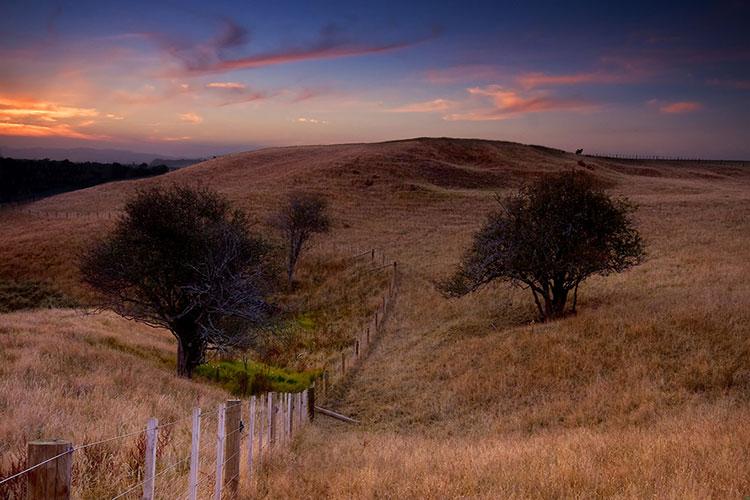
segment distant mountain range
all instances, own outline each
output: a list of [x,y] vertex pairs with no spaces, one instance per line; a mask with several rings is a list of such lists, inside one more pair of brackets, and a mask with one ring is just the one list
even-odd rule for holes
[[0,156],[22,159],[32,159],[69,160],[73,162],[94,162],[105,163],[138,164],[145,163],[154,165],[163,164],[171,168],[177,168],[199,163],[205,159],[185,159],[153,153],[136,152],[128,150],[85,148],[53,148],[37,147],[19,148],[0,146]]

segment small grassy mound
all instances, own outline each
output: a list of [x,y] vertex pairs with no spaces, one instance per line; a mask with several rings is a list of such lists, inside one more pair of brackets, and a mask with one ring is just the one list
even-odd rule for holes
[[195,372],[196,376],[215,383],[234,395],[239,396],[247,396],[253,394],[257,394],[268,391],[281,392],[299,392],[310,386],[312,382],[319,374],[319,370],[313,370],[297,372],[274,367],[253,361],[229,360],[223,360],[206,363],[197,367]]

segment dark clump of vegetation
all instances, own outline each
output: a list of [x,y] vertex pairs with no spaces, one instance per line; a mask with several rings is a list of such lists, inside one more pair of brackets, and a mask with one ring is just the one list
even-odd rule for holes
[[235,396],[247,396],[253,394],[258,394],[269,391],[280,392],[298,392],[310,386],[313,380],[319,375],[319,371],[294,372],[247,360],[224,360],[207,363],[199,366],[195,369],[195,375],[218,384]]
[[43,308],[57,308],[74,307],[78,305],[75,300],[59,291],[49,284],[41,281],[34,281],[0,280],[0,313],[10,312],[20,310]]
[[16,159],[0,157],[0,202],[17,202],[88,187],[107,182],[160,175],[170,171],[166,165],[149,165],[145,163],[138,165],[125,165],[117,163],[106,163],[90,162],[78,163],[67,160],[60,161],[47,159],[39,160]]
[[153,326],[168,328],[178,341],[177,371],[180,376],[190,377],[195,367],[204,362],[208,350],[227,352],[231,349],[248,349],[253,347],[257,338],[256,328],[268,320],[275,308],[266,300],[274,287],[275,267],[271,261],[270,248],[263,239],[249,232],[247,215],[231,206],[228,200],[214,191],[178,186],[153,188],[141,191],[128,201],[113,231],[85,252],[81,260],[82,279],[98,293],[97,302],[100,308],[109,309],[122,316]]
[[292,288],[294,274],[301,252],[312,236],[317,233],[324,233],[330,230],[331,221],[328,212],[328,204],[326,199],[318,195],[314,194],[297,192],[290,195],[287,201],[271,219],[271,224],[281,232],[284,238],[287,252],[287,279],[289,288]]
[[505,198],[498,198],[500,209],[490,215],[483,228],[475,235],[472,247],[468,250],[456,273],[440,287],[447,296],[463,296],[495,280],[505,280],[514,285],[530,289],[542,322],[564,316],[567,301],[571,292],[573,296],[571,312],[575,312],[579,284],[593,275],[606,275],[622,272],[640,263],[644,257],[644,244],[630,217],[635,208],[627,199],[611,199],[589,174],[575,171],[545,176],[524,186],[516,193]]

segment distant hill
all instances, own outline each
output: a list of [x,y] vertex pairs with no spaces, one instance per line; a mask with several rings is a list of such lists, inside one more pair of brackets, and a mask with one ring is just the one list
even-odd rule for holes
[[166,160],[176,160],[176,158],[155,153],[137,152],[128,150],[85,148],[53,148],[39,147],[19,148],[0,146],[0,156],[24,159],[36,159],[69,160],[73,162],[91,162],[131,164],[150,163],[158,157],[163,165]]
[[150,166],[157,166],[164,165],[172,169],[176,169],[185,167],[199,163],[206,160],[204,159],[192,159],[186,158],[176,159],[156,158],[149,163]]

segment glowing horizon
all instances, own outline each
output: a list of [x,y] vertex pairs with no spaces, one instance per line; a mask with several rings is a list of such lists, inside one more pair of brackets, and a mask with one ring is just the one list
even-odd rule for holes
[[147,3],[61,3],[45,1],[10,5],[1,21],[0,46],[5,70],[0,77],[0,147],[86,147],[143,150],[176,155],[215,154],[258,146],[376,141],[421,136],[449,136],[507,140],[591,151],[750,159],[750,44],[743,25],[750,8],[744,1],[695,6],[635,2],[614,6],[481,2],[462,8],[446,3],[382,3],[354,6],[348,2],[330,2],[325,9],[301,2],[265,4],[188,2],[179,6]]

